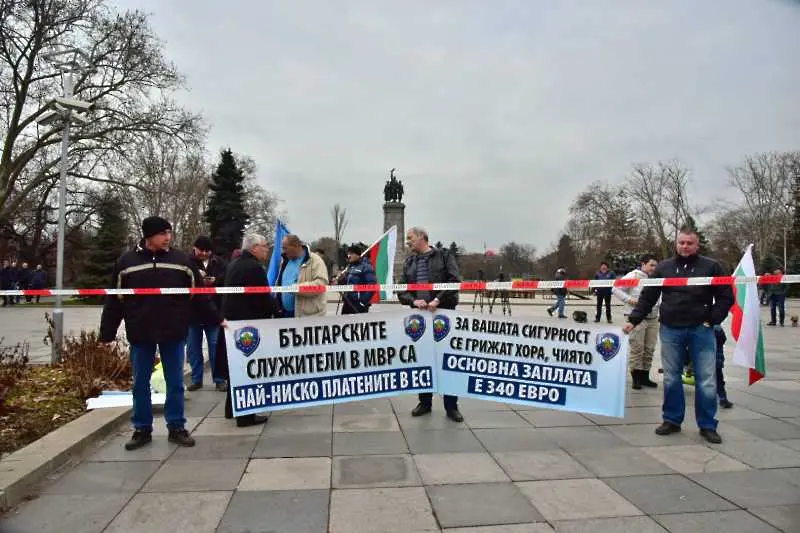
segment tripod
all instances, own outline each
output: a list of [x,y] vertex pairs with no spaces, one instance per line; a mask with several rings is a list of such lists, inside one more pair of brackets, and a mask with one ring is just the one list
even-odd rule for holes
[[499,295],[500,299],[501,309],[504,317],[508,312],[508,316],[511,317],[511,307],[508,293],[510,292],[506,290],[494,290],[491,302],[489,306],[489,314],[491,314],[496,301]]
[[[472,306],[472,311],[474,312],[477,304],[479,308],[479,312],[482,313],[484,308],[486,296],[486,290],[477,290],[475,293]],[[484,274],[483,270],[478,270],[478,274],[477,281],[484,281]]]

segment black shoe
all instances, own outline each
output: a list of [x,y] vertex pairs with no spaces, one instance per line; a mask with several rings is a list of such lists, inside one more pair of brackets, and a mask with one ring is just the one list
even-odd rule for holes
[[268,416],[260,415],[252,414],[254,415],[247,415],[236,418],[237,427],[247,427],[266,423],[268,419]]
[[217,383],[215,386],[216,390],[220,392],[227,392],[228,389],[227,384],[227,383],[222,382],[224,383]]
[[783,322],[781,324],[780,322],[780,327],[784,327],[785,326]]
[[607,322],[608,324],[612,324],[613,323],[612,319],[608,319]]
[[460,423],[464,421],[464,417],[463,416],[459,411],[458,409],[451,409],[446,412],[446,417],[455,422]]
[[151,432],[142,430],[135,430],[131,438],[125,445],[125,450],[131,451],[142,447],[148,444],[152,441],[152,437]]
[[189,391],[195,391],[200,389],[203,387],[202,383],[192,383],[185,388]]
[[425,415],[431,413],[432,408],[430,405],[426,405],[422,403],[418,403],[418,404],[411,412],[412,417],[417,417]]
[[727,399],[720,399],[719,402],[720,407],[725,408],[723,409],[728,409],[732,408],[734,404]]
[[649,370],[640,370],[640,384],[645,387],[652,388],[657,388],[658,384],[649,378]]
[[[553,309],[549,308],[547,310],[548,315],[552,317],[553,315]],[[2,305],[5,306],[5,305],[6,304]]]
[[658,435],[668,435],[672,433],[677,433],[681,431],[681,426],[665,421],[654,431]]
[[702,437],[708,442],[711,443],[718,444],[722,443],[722,439],[720,435],[716,431],[712,429],[700,429],[699,432]]
[[770,326],[775,326],[777,325],[776,322],[769,322],[765,325]]
[[639,390],[642,388],[639,377],[639,371],[637,370],[631,370],[632,384],[632,388],[635,390]]
[[183,428],[178,429],[170,429],[168,435],[168,441],[172,442],[184,447],[192,447],[196,444],[194,438],[190,436],[187,430]]
[[600,319],[598,318],[594,320],[595,323],[599,323],[600,321]]

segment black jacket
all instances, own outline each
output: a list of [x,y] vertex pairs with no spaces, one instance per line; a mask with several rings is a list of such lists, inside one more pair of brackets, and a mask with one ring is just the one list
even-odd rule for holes
[[[194,256],[189,257],[191,264],[200,274],[200,281],[199,286],[206,286],[203,280],[206,277],[215,277],[213,287],[221,287],[225,285],[225,275],[228,265],[226,261],[220,257],[213,255],[209,258],[207,266]],[[197,308],[193,308],[190,318],[190,324],[194,326],[209,326],[218,324],[218,322],[204,323],[208,320],[197,312]],[[222,295],[215,295],[211,297],[216,309],[222,309]]]
[[[643,287],[637,304],[628,317],[630,322],[635,325],[641,322],[649,313],[661,296],[662,300],[659,310],[659,321],[667,326],[678,327],[696,326],[708,322],[713,325],[723,323],[734,301],[732,287],[728,285],[707,285],[701,286],[666,287]],[[714,260],[704,256],[694,255],[686,258],[678,256],[660,262],[651,278],[677,278],[725,276],[721,266]]]
[[[359,262],[352,264],[347,268],[345,276],[342,276],[341,283],[348,285],[362,285],[377,284],[377,278],[374,268],[367,258],[362,258]],[[367,312],[375,292],[373,291],[361,291],[359,292],[348,292],[343,295],[343,303],[358,313]]]
[[[432,254],[429,259],[429,283],[457,283],[461,281],[456,260],[448,251],[432,247]],[[432,291],[430,300],[438,298],[440,303],[438,308],[447,309],[455,309],[459,298],[458,291]],[[416,283],[417,276],[416,267],[416,255],[413,254],[406,258],[399,283],[401,284]],[[414,300],[418,299],[416,291],[405,291],[398,293],[398,298],[401,303],[413,307]]]
[[[226,320],[264,319],[278,317],[279,313],[276,301],[271,294],[265,293],[261,294],[227,294],[223,295],[222,314]],[[226,286],[249,287],[268,286],[266,271],[261,262],[248,251],[243,251],[240,257],[231,262],[225,275]]]
[[[124,318],[127,338],[130,344],[179,341],[186,338],[192,307],[210,324],[222,322],[219,314],[208,295],[166,294],[162,295],[108,295],[101,317],[100,340],[106,342],[113,341],[121,322]],[[134,250],[126,252],[116,262],[112,278],[112,288],[189,288],[201,286],[199,273],[192,266],[186,254],[176,249],[154,252],[147,250],[142,241]]]

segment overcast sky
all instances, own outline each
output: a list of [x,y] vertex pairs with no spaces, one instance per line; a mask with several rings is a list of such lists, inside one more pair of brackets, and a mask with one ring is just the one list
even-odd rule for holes
[[283,0],[279,1],[159,0],[118,0],[119,5],[151,12],[154,30],[166,43],[166,53],[186,75],[190,91],[179,96],[185,106],[202,112],[211,125],[210,149],[229,147],[256,159],[261,184],[281,196],[291,230],[308,240],[332,234],[331,206],[337,202],[346,207],[350,222],[343,239],[371,241],[382,232],[383,186],[393,166],[405,185],[406,225],[425,225],[434,240],[455,241],[473,252],[514,240],[547,250],[564,228],[571,199],[593,180],[621,181],[634,162],[678,158],[693,168],[695,202],[705,204],[725,195],[726,168],[751,152],[800,149],[800,3],[788,0],[602,0],[403,0]]

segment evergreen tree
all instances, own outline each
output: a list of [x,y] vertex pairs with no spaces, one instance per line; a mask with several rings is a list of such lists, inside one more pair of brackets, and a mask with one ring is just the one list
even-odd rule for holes
[[451,242],[448,248],[449,251],[452,256],[457,259],[459,258],[461,254],[461,250],[455,241]]
[[[123,208],[119,198],[108,196],[100,201],[98,208],[99,226],[96,234],[90,240],[88,249],[83,264],[79,285],[86,288],[103,288],[108,287],[112,277],[115,262],[127,247],[128,227],[126,220],[121,216]],[[104,297],[88,297],[87,300],[101,301]]]
[[[562,267],[566,269],[568,277],[576,278],[574,277],[578,274],[576,254],[571,238],[565,234],[559,240],[556,254],[558,266],[560,269]],[[554,274],[550,273],[550,277]]]
[[235,248],[240,247],[246,225],[250,217],[245,211],[244,205],[245,197],[245,192],[243,184],[245,178],[237,164],[231,150],[227,149],[221,153],[221,159],[209,185],[210,193],[207,210],[203,213],[204,221],[210,225],[210,237],[214,245],[214,252],[228,259]]

